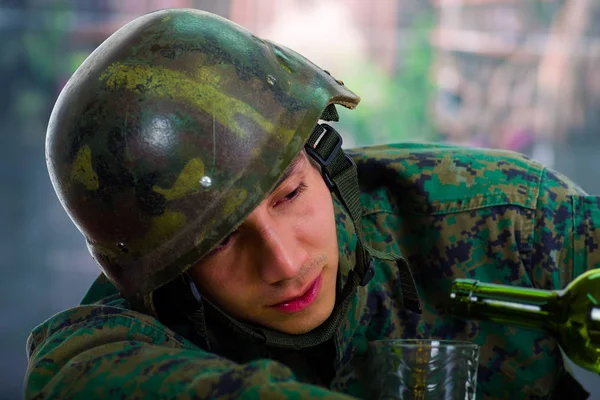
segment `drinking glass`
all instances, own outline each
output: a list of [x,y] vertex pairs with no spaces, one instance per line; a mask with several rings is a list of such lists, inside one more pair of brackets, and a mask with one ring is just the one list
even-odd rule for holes
[[427,399],[446,400],[470,400],[475,399],[479,353],[479,345],[464,341],[417,339],[389,340],[370,341],[367,356],[368,377],[370,389],[369,399],[382,399],[423,400]]

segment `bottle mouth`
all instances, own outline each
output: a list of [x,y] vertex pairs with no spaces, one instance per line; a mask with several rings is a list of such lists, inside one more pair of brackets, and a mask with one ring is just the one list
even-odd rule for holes
[[471,304],[477,302],[477,297],[473,295],[475,288],[477,287],[478,281],[470,279],[457,279],[453,281],[450,291],[449,298],[449,310],[451,314],[466,316],[469,314]]

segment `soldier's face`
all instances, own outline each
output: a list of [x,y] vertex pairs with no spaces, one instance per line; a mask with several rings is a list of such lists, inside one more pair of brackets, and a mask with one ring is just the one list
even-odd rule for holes
[[318,170],[302,152],[289,172],[289,176],[263,201],[234,233],[220,244],[217,249],[191,270],[192,276],[202,293],[234,317],[290,334],[298,334],[310,331],[326,320],[331,313],[335,302],[335,293],[338,263],[338,249],[332,197]]

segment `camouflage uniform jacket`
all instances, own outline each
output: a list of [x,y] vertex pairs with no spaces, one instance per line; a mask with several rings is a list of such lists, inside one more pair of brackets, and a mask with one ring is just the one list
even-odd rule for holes
[[[587,195],[569,180],[518,154],[494,150],[473,150],[451,146],[411,144],[373,147],[349,151],[358,165],[364,214],[363,223],[366,240],[377,249],[402,253],[411,265],[423,304],[423,315],[404,310],[397,295],[398,271],[394,263],[375,259],[376,275],[366,287],[360,287],[331,345],[334,350],[326,363],[331,367],[331,379],[320,383],[309,372],[323,369],[298,350],[278,361],[266,357],[242,355],[252,346],[224,342],[241,351],[228,358],[203,350],[197,342],[149,316],[135,312],[117,295],[102,297],[103,288],[116,291],[105,279],[99,279],[82,305],[57,314],[33,330],[28,342],[29,369],[26,377],[25,398],[326,398],[366,397],[367,378],[362,374],[368,342],[381,338],[452,338],[472,341],[481,345],[478,390],[478,399],[547,398],[563,362],[556,342],[544,333],[486,322],[465,322],[446,315],[444,305],[452,279],[465,276],[491,282],[549,289],[559,289],[585,270],[599,265],[600,211],[598,198]],[[353,265],[355,237],[349,217],[336,205],[340,256],[340,278],[344,280],[349,265]]]

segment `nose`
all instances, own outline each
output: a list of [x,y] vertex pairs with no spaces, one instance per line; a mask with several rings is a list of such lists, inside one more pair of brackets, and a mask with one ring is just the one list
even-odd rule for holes
[[246,220],[254,226],[257,234],[256,261],[257,268],[260,278],[265,282],[269,284],[274,284],[283,281],[292,279],[298,276],[302,268],[309,258],[309,254],[296,237],[293,227],[286,223],[285,219],[271,216],[266,212],[256,211]]

